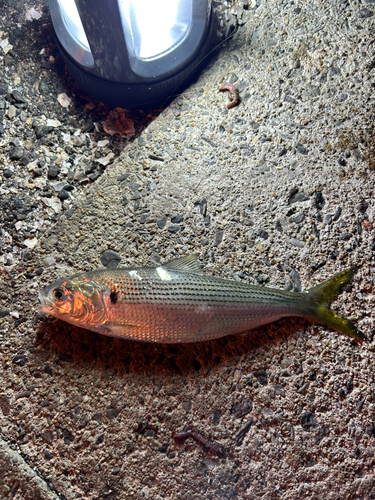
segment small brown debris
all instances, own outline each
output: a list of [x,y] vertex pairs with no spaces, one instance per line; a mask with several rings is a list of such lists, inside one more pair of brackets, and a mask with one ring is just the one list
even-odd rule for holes
[[121,136],[127,136],[131,137],[135,134],[134,123],[133,119],[128,115],[128,111],[121,108],[116,108],[111,111],[109,115],[103,123],[103,128],[106,133],[110,135],[118,134]]
[[19,400],[18,399],[26,398],[30,397],[31,393],[30,391],[23,391],[19,393],[18,393],[15,398],[15,399]]
[[252,418],[251,418],[246,422],[245,422],[243,426],[239,429],[235,436],[237,445],[241,445],[245,436],[250,429],[252,425],[253,425],[257,422]]
[[238,105],[240,101],[236,87],[232,84],[231,83],[223,82],[218,86],[218,90],[221,91],[229,91],[228,97],[229,101],[228,105],[227,103],[227,108],[229,109]]
[[11,490],[9,493],[8,499],[9,498],[11,500],[15,497],[20,486],[20,482],[17,480],[15,480],[12,485]]
[[223,457],[226,451],[217,444],[212,442],[205,438],[200,434],[194,431],[189,430],[189,431],[179,433],[175,433],[173,436],[174,439],[184,441],[189,438],[192,438],[205,449],[212,452],[216,453],[218,457]]
[[7,396],[3,394],[0,398],[0,409],[1,409],[4,416],[8,416],[10,412],[10,402]]
[[367,231],[369,231],[373,229],[373,225],[372,222],[368,221],[369,220],[366,220],[362,221],[362,228]]
[[368,293],[366,294],[372,293],[373,289],[372,285],[368,283],[369,284],[364,285],[364,286],[361,291],[364,293]]

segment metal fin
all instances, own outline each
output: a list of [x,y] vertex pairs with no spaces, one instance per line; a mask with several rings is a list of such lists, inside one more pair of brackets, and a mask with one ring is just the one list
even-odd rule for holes
[[191,272],[196,273],[203,274],[203,272],[199,265],[198,260],[198,256],[195,254],[191,254],[193,255],[186,256],[170,261],[167,263],[162,265],[163,268],[177,270],[184,272]]

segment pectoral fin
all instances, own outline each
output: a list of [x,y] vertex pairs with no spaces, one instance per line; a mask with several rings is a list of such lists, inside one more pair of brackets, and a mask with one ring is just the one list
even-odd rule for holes
[[138,341],[147,340],[145,337],[145,333],[141,326],[133,325],[122,325],[110,323],[105,324],[106,329],[112,332],[106,334],[111,336],[116,337],[127,339],[137,340]]

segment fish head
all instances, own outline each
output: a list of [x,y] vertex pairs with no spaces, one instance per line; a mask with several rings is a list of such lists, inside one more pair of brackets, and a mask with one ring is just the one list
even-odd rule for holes
[[57,281],[39,291],[39,298],[41,303],[40,310],[55,317],[84,328],[88,328],[95,325],[104,317],[106,310],[100,285],[94,281],[89,279],[83,275],[77,275],[79,276]]

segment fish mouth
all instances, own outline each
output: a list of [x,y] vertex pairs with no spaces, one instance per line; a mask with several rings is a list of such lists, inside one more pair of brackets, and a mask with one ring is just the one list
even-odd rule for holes
[[40,303],[38,307],[38,311],[48,313],[53,310],[53,304],[51,299],[43,292],[47,289],[43,289],[39,291],[38,296]]

